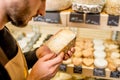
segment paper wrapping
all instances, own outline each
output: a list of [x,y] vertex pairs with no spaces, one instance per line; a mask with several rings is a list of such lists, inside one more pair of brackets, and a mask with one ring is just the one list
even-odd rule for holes
[[72,5],[72,10],[76,11],[77,12],[91,13],[100,13],[103,9],[105,2],[104,0],[73,0]]

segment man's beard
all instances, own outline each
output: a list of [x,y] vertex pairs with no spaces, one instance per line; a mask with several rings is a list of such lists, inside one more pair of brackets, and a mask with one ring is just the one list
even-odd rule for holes
[[26,21],[18,19],[14,20],[16,21],[11,20],[11,23],[16,26],[19,27],[24,27],[28,24],[24,22],[26,22]]
[[7,17],[10,22],[17,27],[25,27],[27,25],[28,21],[27,21],[29,17],[28,16],[30,12],[28,5],[24,8],[22,9],[20,9],[16,6],[12,8],[14,9],[10,8],[12,9],[7,12]]

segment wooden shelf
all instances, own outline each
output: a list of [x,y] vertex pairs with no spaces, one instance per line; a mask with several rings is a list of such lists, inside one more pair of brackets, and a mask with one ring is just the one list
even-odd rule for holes
[[[85,28],[98,29],[107,30],[120,31],[120,23],[119,16],[112,16],[107,14],[103,12],[97,15],[95,14],[89,14],[89,16],[92,16],[93,21],[95,17],[99,15],[99,24],[97,24],[97,25],[93,23],[94,24],[90,23],[86,23],[86,18],[88,14],[83,14],[83,17],[84,21],[82,22],[74,22],[76,21],[71,22],[70,19],[70,15],[73,11],[74,14],[75,12],[70,9],[62,11],[60,13],[60,19],[61,23],[55,24],[56,23],[51,23],[36,21],[38,22],[34,21],[32,22],[40,25],[43,26],[55,26],[66,27],[70,27]],[[108,24],[108,20],[109,22],[113,21],[113,22]],[[80,14],[82,13],[78,13],[76,14]]]
[[68,64],[70,65],[67,65],[66,71],[63,71],[70,74],[74,74],[83,75],[87,77],[92,77],[104,79],[116,80],[120,80],[120,78],[116,78],[110,77],[111,71],[109,69],[105,69],[105,75],[106,73],[105,77],[98,76],[94,76],[93,71],[95,70],[91,67],[82,67],[82,73],[74,73],[74,65],[72,64]]

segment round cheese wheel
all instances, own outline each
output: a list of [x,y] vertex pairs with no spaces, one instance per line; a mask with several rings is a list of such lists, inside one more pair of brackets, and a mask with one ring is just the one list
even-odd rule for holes
[[103,51],[95,50],[94,53],[94,57],[97,58],[103,58],[103,60],[106,56],[106,53]]
[[84,58],[83,61],[84,65],[88,67],[92,65],[94,61],[94,59],[90,58]]
[[118,49],[119,47],[119,46],[114,44],[110,44],[108,48],[109,49]]
[[104,41],[100,39],[94,39],[93,41],[94,45],[100,45],[104,43]]
[[105,50],[105,46],[102,44],[98,44],[100,45],[94,45],[94,49],[97,50],[105,51],[103,50]]
[[72,58],[72,63],[77,66],[81,66],[82,64],[82,60],[83,62],[82,58],[79,58],[76,57]]
[[95,59],[94,61],[94,65],[98,68],[102,69],[106,68],[108,64],[107,60],[98,58],[99,59]]
[[58,11],[63,10],[69,8],[72,4],[72,0],[46,0],[46,11]]
[[92,57],[93,57],[93,51],[90,49],[85,49],[87,50],[83,50],[82,53],[82,54],[84,58],[88,58],[89,56],[89,58]]
[[109,62],[108,67],[111,71],[115,71],[117,68],[115,64],[114,63],[110,63]]
[[113,59],[120,58],[120,53],[116,52],[112,52],[111,55],[112,60]]

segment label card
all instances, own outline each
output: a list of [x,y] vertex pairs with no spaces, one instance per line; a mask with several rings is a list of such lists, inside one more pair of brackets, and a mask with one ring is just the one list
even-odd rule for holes
[[93,73],[94,77],[95,76],[105,77],[106,76],[105,69],[102,69],[94,68]]
[[115,72],[111,72],[110,77],[117,78],[119,78],[120,76],[118,71],[113,71]]
[[119,26],[119,16],[109,15],[107,25],[112,26]]
[[73,72],[76,73],[82,74],[82,66],[74,66]]
[[66,72],[67,68],[67,65],[65,64],[61,64],[59,68],[60,71],[62,71]]
[[69,21],[72,22],[77,22],[81,23],[84,22],[84,14],[82,13],[71,12],[70,15]]
[[100,25],[100,14],[91,14],[90,13],[86,14],[85,24],[86,23],[87,24]]
[[39,16],[33,18],[34,21],[38,21],[43,22],[45,21],[44,17],[39,15]]
[[33,18],[34,21],[46,22],[51,23],[60,23],[60,12],[46,12],[46,15],[44,17],[39,15],[39,16]]
[[45,22],[52,23],[60,23],[60,12],[46,12],[45,21]]

